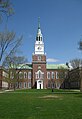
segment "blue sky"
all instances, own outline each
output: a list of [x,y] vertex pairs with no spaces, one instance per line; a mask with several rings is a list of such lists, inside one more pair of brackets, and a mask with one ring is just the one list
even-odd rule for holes
[[[15,13],[12,17],[9,18],[8,24],[8,28],[16,32],[17,36],[18,37],[22,35],[23,35],[23,41],[21,47],[21,54],[25,56],[28,60],[30,63],[32,60],[32,54],[34,51],[34,47],[35,39],[37,31],[38,23],[38,17],[40,17],[41,31],[42,29],[43,38],[45,46],[45,53],[46,51],[48,61],[50,61],[52,59],[53,62],[55,58],[55,63],[57,64],[69,62],[71,60],[75,58],[82,58],[82,54],[78,49],[78,43],[82,37],[82,0],[10,0],[12,1]],[[6,21],[5,19],[4,23]]]

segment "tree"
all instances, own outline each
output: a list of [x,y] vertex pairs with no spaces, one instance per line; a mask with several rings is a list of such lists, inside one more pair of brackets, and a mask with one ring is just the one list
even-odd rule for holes
[[82,40],[80,40],[79,43],[79,50],[81,50],[82,52]]
[[76,59],[78,58],[71,60],[70,61],[71,65],[73,68],[74,69],[79,67],[82,66],[82,60],[80,59]]
[[17,39],[15,38],[16,36],[17,35],[13,32],[7,31],[7,30],[4,32],[0,32],[0,61],[1,65],[3,61],[4,61],[6,57],[8,57],[16,52],[17,48],[19,47],[22,40],[22,35],[21,37]]
[[[82,64],[80,68],[80,74],[79,72],[80,78],[80,90],[82,93]],[[79,43],[79,50],[81,50],[82,52],[82,38]]]
[[[8,57],[8,55],[6,58],[4,62],[3,61],[3,66],[7,68],[9,73],[9,75],[6,79],[5,81],[7,81],[9,85],[12,84],[13,84],[13,85],[14,91],[16,87],[16,83],[17,81],[19,85],[20,80],[19,82],[20,78],[19,80],[19,74],[21,70],[21,68],[26,64],[23,64],[27,62],[27,59],[23,56],[16,56],[12,55]],[[20,68],[17,67],[21,66],[20,67]],[[22,76],[23,78],[23,73]]]
[[0,0],[0,20],[1,20],[3,15],[1,14],[4,14],[8,17],[12,15],[13,13],[14,15],[14,9],[13,11],[12,2],[11,4],[10,0]]

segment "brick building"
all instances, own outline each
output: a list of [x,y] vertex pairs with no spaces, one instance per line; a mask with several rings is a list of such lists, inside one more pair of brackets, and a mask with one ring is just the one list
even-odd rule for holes
[[6,79],[7,79],[8,75],[8,71],[4,68],[1,66],[0,67],[0,89],[5,89],[6,88],[7,90],[8,86],[8,83]]
[[82,91],[82,67],[77,67],[77,68],[70,70],[69,71],[67,75],[67,77],[64,81],[63,85],[65,86],[62,86],[66,89],[81,89]]
[[[44,45],[42,33],[41,34],[40,21],[38,24],[38,28],[35,42],[35,46],[34,53],[32,55],[32,62],[31,64],[27,63],[29,64],[21,64],[15,68],[14,68],[16,72],[15,72],[18,76],[18,77],[15,82],[16,89],[17,88],[34,88],[38,89],[55,88],[61,88],[62,85],[64,81],[66,72],[68,71],[68,67],[64,64],[47,64],[46,59],[46,54],[44,48],[45,50],[44,46],[45,47]],[[10,76],[11,80],[15,80],[14,72],[13,69],[10,72]],[[9,84],[10,88],[14,87],[13,86],[12,83]]]

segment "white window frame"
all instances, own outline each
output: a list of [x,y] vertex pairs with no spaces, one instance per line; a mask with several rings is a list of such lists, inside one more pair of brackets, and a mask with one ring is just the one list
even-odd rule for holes
[[50,79],[50,72],[47,72],[47,79]]
[[20,71],[19,74],[19,79],[23,79],[23,72]]
[[56,71],[56,79],[59,79],[59,72]]
[[31,88],[31,82],[28,82],[28,88]]
[[22,88],[22,82],[19,82],[19,88]]
[[31,72],[28,72],[28,79],[31,79]]
[[27,79],[27,72],[24,72],[24,79]]
[[24,82],[24,88],[27,88],[27,82]]
[[55,79],[55,72],[52,72],[51,74],[51,78],[54,79]]

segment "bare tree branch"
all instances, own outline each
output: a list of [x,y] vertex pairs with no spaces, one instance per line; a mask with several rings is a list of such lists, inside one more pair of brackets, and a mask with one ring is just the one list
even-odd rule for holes
[[[0,35],[0,62],[4,59],[6,58],[5,57],[9,56],[14,53],[15,53],[18,47],[20,46],[23,36],[21,36],[21,37],[17,39],[15,38],[16,36],[14,32],[11,32],[7,31],[5,32],[1,32]],[[7,55],[8,56],[5,56],[5,52]],[[4,58],[3,58],[3,57],[4,57]]]
[[78,58],[71,60],[70,59],[71,66],[74,68],[76,68],[82,65],[82,60],[80,59],[76,59]]

